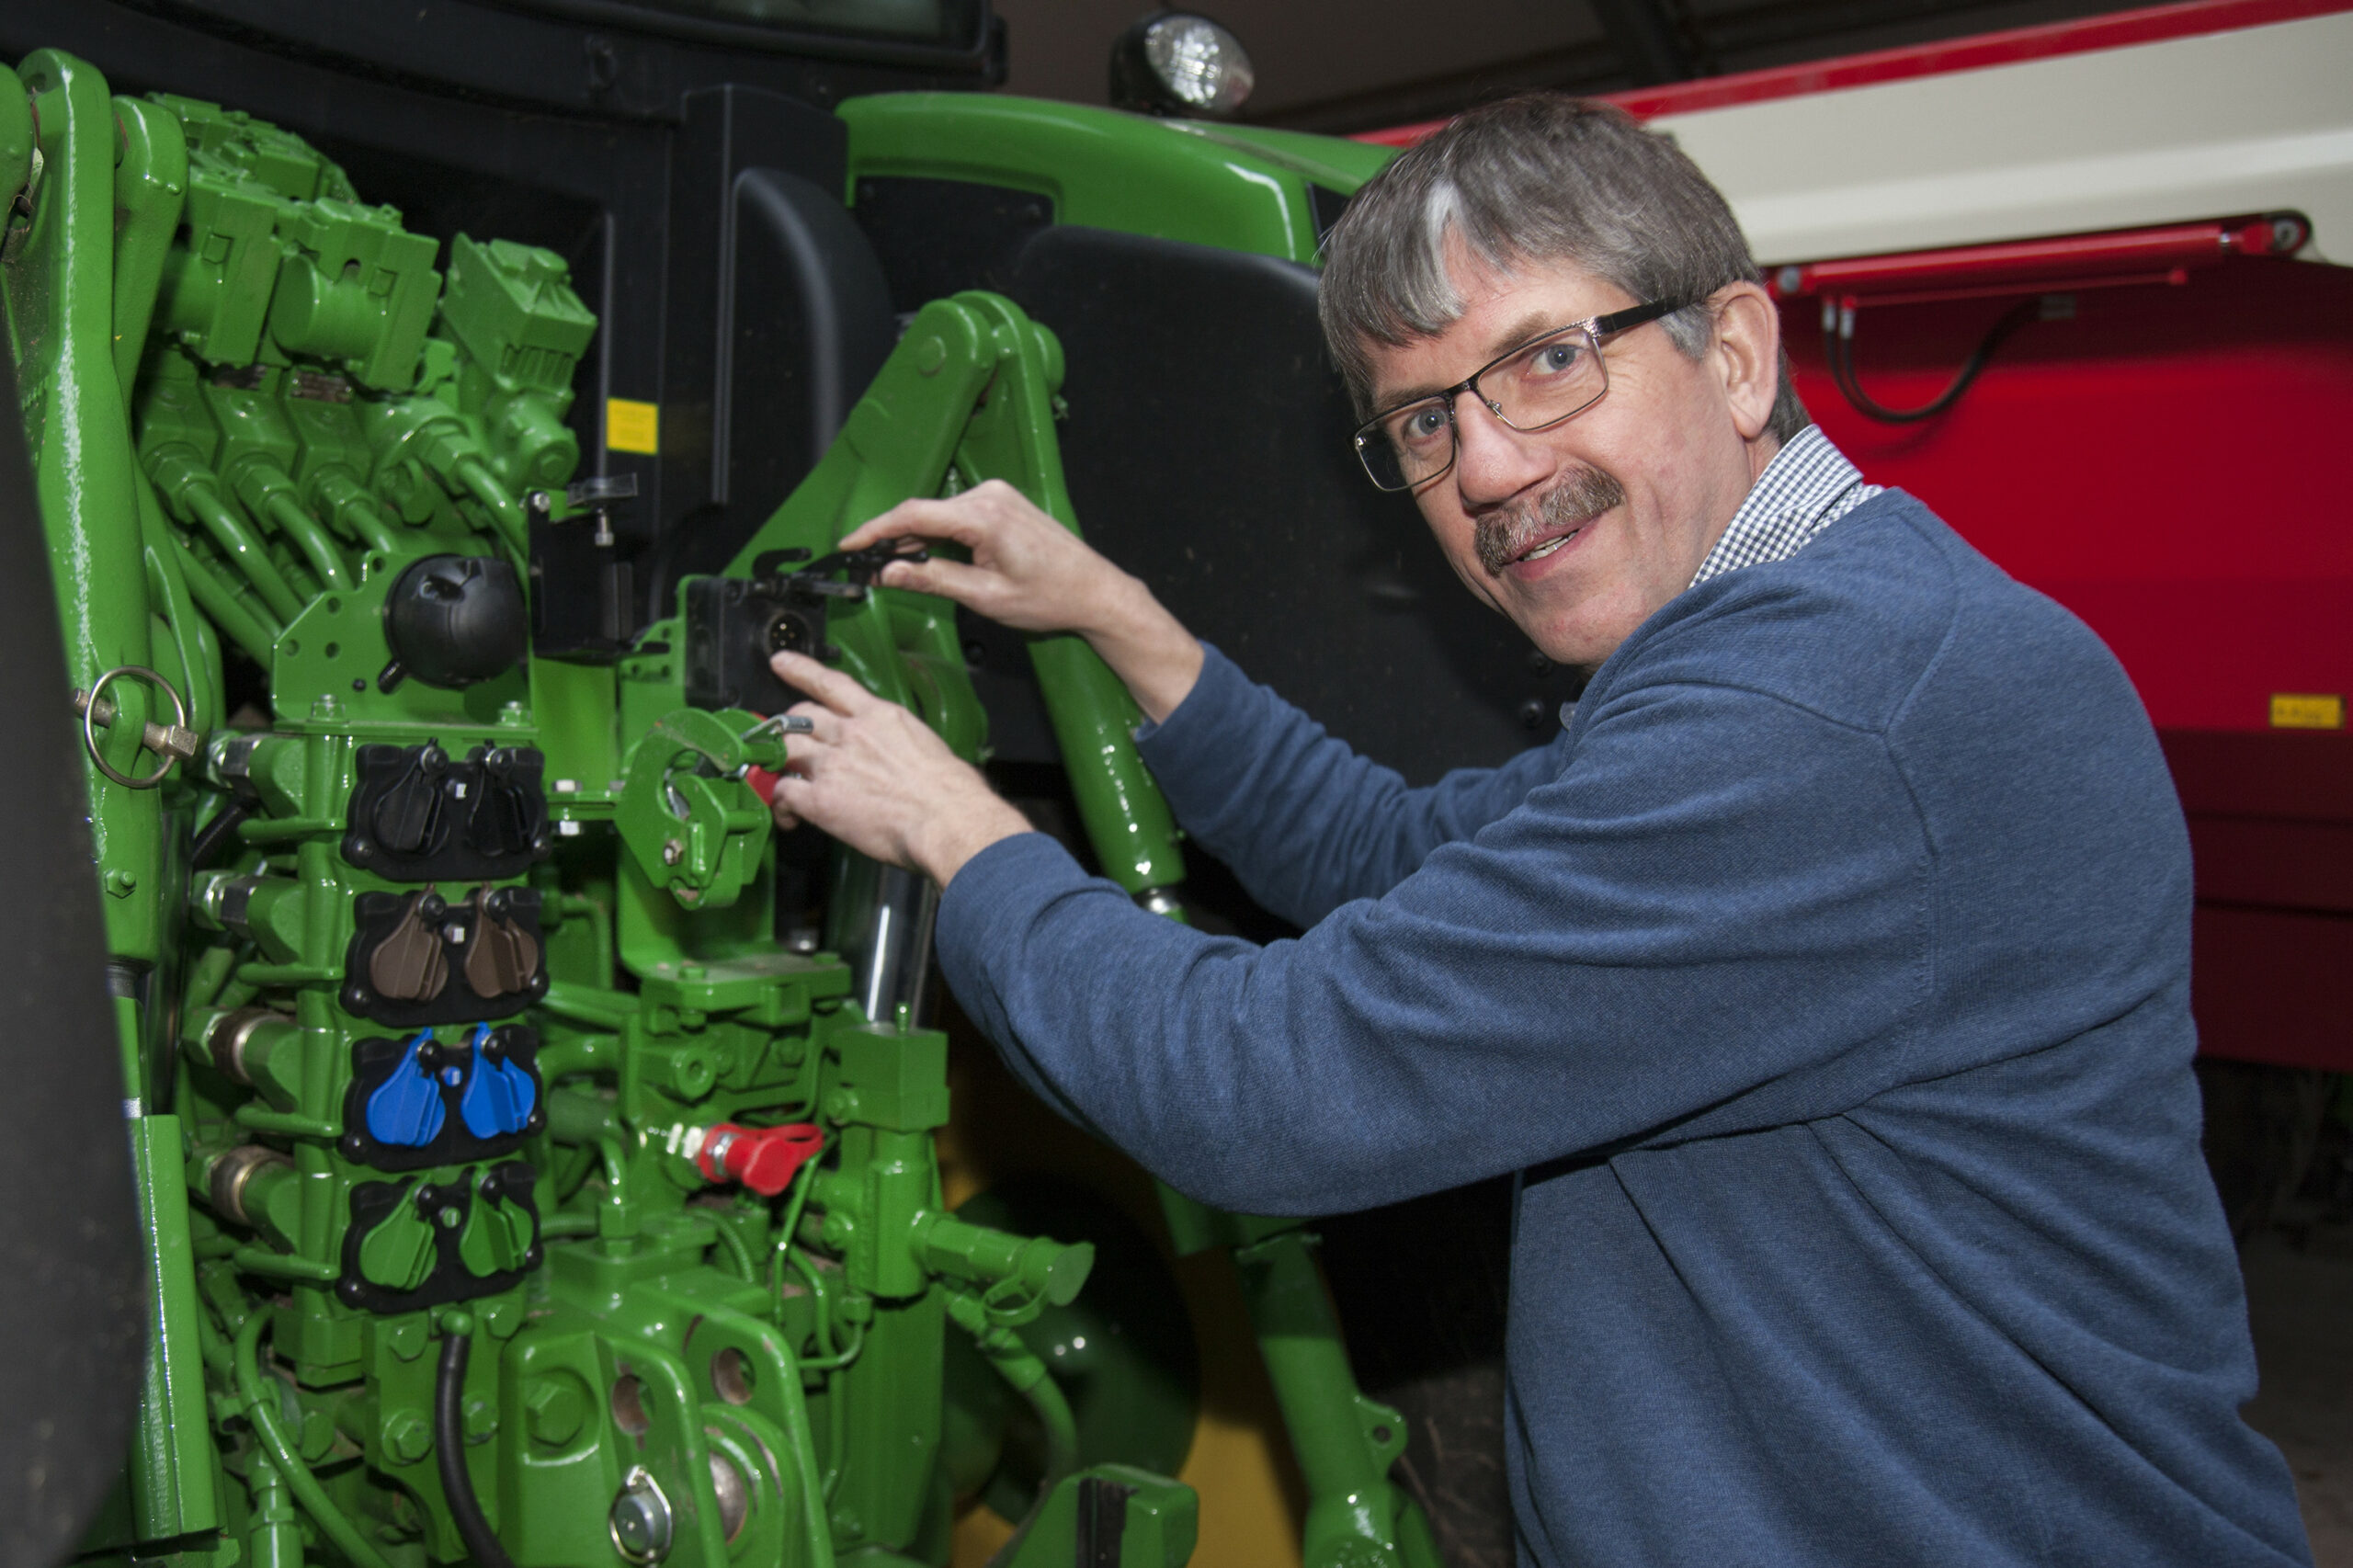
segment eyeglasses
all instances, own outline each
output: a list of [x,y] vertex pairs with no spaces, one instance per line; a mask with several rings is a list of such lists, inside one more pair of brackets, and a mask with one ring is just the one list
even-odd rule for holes
[[1599,341],[1685,308],[1688,301],[1656,301],[1563,327],[1497,358],[1455,386],[1381,413],[1354,433],[1354,448],[1370,481],[1382,491],[1414,490],[1446,472],[1455,461],[1459,445],[1454,407],[1457,397],[1469,392],[1497,419],[1518,432],[1542,431],[1585,410],[1608,392],[1608,379]]

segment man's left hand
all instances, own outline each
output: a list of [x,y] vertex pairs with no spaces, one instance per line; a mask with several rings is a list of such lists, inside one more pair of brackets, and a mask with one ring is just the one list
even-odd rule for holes
[[979,771],[961,760],[914,712],[869,693],[855,678],[804,655],[780,652],[770,661],[777,677],[813,698],[789,710],[812,721],[813,733],[788,737],[788,766],[775,790],[772,807],[780,828],[808,822],[877,860],[924,871],[944,888],[970,857],[1000,839],[1030,830],[1022,814],[995,793]]

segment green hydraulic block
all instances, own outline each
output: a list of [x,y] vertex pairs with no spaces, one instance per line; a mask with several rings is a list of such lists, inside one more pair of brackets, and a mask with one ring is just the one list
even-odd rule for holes
[[506,392],[529,387],[551,393],[570,394],[575,365],[592,339],[597,321],[569,287],[567,265],[553,252],[505,240],[480,243],[461,234],[454,239],[441,316],[450,335]]
[[250,181],[259,189],[285,201],[307,201],[320,197],[355,202],[358,198],[342,169],[300,138],[244,112],[200,100],[158,92],[152,98],[181,119],[191,155],[217,177]]
[[179,1118],[151,1114],[130,1119],[131,1152],[148,1258],[151,1329],[145,1376],[131,1444],[131,1498],[138,1540],[154,1540],[213,1528],[221,1522],[215,1487],[217,1463],[207,1432],[207,1401],[198,1344],[199,1308],[197,1298]]
[[509,486],[520,490],[555,487],[569,474],[578,458],[577,438],[564,426],[575,367],[594,334],[596,320],[569,287],[568,267],[553,252],[502,240],[480,244],[461,234],[452,241],[449,276],[440,314],[443,328],[465,351],[471,367],[460,371],[462,400],[480,413],[492,448],[494,469]]
[[350,201],[324,199],[308,204],[279,230],[285,248],[267,323],[269,336],[280,351],[296,358],[325,360],[365,386],[381,391],[404,391],[413,383],[441,279],[432,266],[437,247],[431,238],[404,232],[396,210],[388,207],[366,208]]
[[299,504],[328,523],[341,537],[391,559],[421,552],[426,540],[408,530],[366,485],[372,460],[347,389],[315,378],[288,377],[279,385],[282,416],[297,445],[290,475],[299,489]]
[[216,181],[194,179],[186,202],[184,239],[173,250],[162,289],[160,319],[180,346],[210,364],[244,365],[257,358],[263,325],[279,256],[274,235],[278,206],[266,193]]

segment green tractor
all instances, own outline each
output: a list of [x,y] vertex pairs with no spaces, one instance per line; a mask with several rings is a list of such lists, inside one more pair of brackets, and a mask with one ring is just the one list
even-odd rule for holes
[[1396,1475],[1410,1424],[1359,1391],[1304,1223],[1210,1212],[1017,1098],[942,1006],[927,951],[935,888],[811,834],[776,832],[760,788],[784,755],[775,649],[816,653],[917,714],[1150,908],[1251,926],[1214,867],[1196,900],[1170,813],[1135,754],[1127,694],[1078,639],[1019,637],[874,581],[880,562],[836,541],[892,504],[1001,478],[1143,574],[1205,634],[1295,673],[1294,690],[1414,776],[1506,754],[1562,694],[1500,629],[1421,593],[1433,564],[1409,512],[1347,483],[1344,405],[1313,334],[1317,237],[1388,152],[1346,142],[983,95],[1004,43],[978,6],[449,1],[370,25],[335,7],[0,6],[0,293],[54,607],[64,675],[18,722],[71,747],[91,856],[91,1007],[103,986],[119,1047],[60,1041],[118,1077],[135,1181],[144,1355],[127,1434],[93,1392],[80,1419],[126,1462],[77,1471],[42,1550],[91,1562],[340,1568],[1245,1563],[1436,1567],[1430,1526]]

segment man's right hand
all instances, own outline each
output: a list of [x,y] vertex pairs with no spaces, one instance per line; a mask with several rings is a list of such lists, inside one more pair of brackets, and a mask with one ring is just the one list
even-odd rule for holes
[[856,551],[894,538],[914,537],[953,541],[971,551],[970,563],[939,558],[891,563],[879,578],[881,585],[940,595],[1005,625],[1032,632],[1072,631],[1085,637],[1127,686],[1148,718],[1157,722],[1170,714],[1189,692],[1203,665],[1201,646],[1137,579],[1118,568],[1005,482],[993,479],[948,500],[911,499],[861,526],[842,540],[840,548]]

